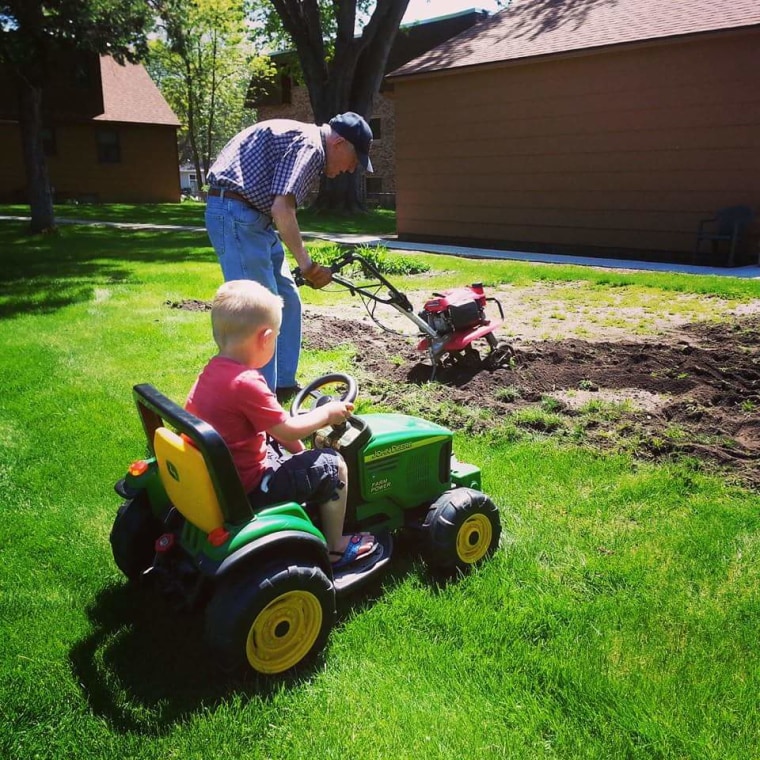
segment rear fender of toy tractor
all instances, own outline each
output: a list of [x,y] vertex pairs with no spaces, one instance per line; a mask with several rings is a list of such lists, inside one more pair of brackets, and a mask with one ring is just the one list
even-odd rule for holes
[[206,575],[217,579],[252,563],[259,565],[273,558],[291,557],[312,561],[326,571],[330,570],[324,537],[311,520],[301,505],[289,502],[265,508],[257,512],[250,521],[236,530],[233,525],[228,541],[218,547],[210,546],[206,540],[196,557],[199,569]]
[[[117,562],[123,570],[130,569],[129,577],[136,578],[134,564],[128,564],[135,552],[141,552],[145,565],[138,574],[151,579],[173,606],[182,609],[191,609],[203,601],[214,586],[228,575],[252,571],[273,559],[284,556],[310,561],[329,573],[330,568],[324,538],[300,505],[293,503],[284,503],[260,510],[244,525],[224,525],[226,541],[215,545],[204,530],[193,524],[171,508],[164,522],[150,521],[152,536],[144,531],[126,555],[130,560]],[[147,502],[147,493],[142,493],[126,506],[133,510]],[[123,533],[115,524],[111,539],[115,549]],[[151,542],[152,552],[145,545],[146,539]]]

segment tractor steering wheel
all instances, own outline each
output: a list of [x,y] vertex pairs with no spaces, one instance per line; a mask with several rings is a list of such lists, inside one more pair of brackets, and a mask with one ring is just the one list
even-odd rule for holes
[[[312,409],[335,400],[354,402],[357,396],[358,390],[356,380],[347,374],[339,373],[331,373],[320,377],[311,382],[299,392],[293,400],[290,412],[291,416],[296,416],[310,410],[304,408],[304,402],[309,395],[315,399]],[[320,393],[320,390],[326,386],[339,383],[345,386],[345,391],[337,397],[333,395]]]

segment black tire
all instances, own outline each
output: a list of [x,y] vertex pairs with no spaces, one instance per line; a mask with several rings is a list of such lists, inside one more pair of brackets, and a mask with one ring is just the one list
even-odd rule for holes
[[333,584],[321,568],[309,562],[289,563],[282,561],[247,575],[237,574],[234,578],[221,581],[206,610],[205,625],[206,640],[214,653],[216,661],[224,671],[229,672],[251,669],[265,675],[277,675],[296,667],[311,658],[323,648],[335,621],[335,594]]
[[483,363],[486,369],[490,370],[494,370],[502,367],[509,366],[510,362],[515,356],[515,352],[512,346],[504,341],[500,341],[484,359]]
[[132,581],[138,580],[144,571],[152,565],[155,554],[155,541],[163,533],[163,525],[153,514],[145,494],[140,494],[134,498],[122,504],[118,510],[110,535],[110,541],[115,562],[123,574]]
[[462,487],[445,492],[432,504],[422,525],[423,557],[431,569],[442,571],[466,570],[492,555],[498,546],[501,534],[501,524],[498,510],[489,497],[479,491]]

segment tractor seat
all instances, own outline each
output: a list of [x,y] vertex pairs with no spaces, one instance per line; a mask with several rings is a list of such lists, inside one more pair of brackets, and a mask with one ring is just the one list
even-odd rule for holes
[[193,525],[208,534],[224,526],[224,517],[209,469],[202,453],[186,436],[179,435],[164,426],[156,428],[154,436],[154,450],[159,469],[160,478],[170,500],[177,510]]

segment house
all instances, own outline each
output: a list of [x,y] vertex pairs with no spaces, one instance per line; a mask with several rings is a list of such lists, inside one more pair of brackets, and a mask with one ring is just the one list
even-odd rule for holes
[[[397,232],[402,240],[469,244],[550,252],[641,257],[653,260],[728,264],[725,248],[694,254],[698,222],[727,206],[747,205],[760,212],[760,22],[760,5],[754,0],[692,0],[688,4],[650,0],[513,0],[510,7],[400,67],[386,78],[394,89],[396,149]],[[757,261],[758,226],[743,238],[735,264]]]
[[194,165],[190,163],[180,164],[179,170],[180,176],[180,186],[182,194],[196,197],[200,195],[202,189],[205,184],[205,178],[204,173],[201,169],[201,182],[198,181],[198,174]]
[[[55,202],[71,200],[95,202],[178,202],[180,197],[176,132],[179,122],[142,65],[132,64],[120,65],[110,56],[71,54],[56,67],[53,78],[44,94],[44,143]],[[0,72],[0,141],[4,148],[0,157],[0,202],[26,202],[26,176],[24,167],[14,85],[7,73]]]
[[[290,50],[269,56],[277,69],[276,81],[270,86],[262,87],[260,82],[252,81],[247,106],[257,108],[259,120],[286,118],[312,123],[314,119],[307,88],[299,83],[294,71],[298,70],[297,56]],[[395,202],[395,122],[393,101],[387,96],[393,85],[383,86],[374,100],[372,117],[368,120],[374,136],[371,156],[374,172],[365,176],[367,199],[392,208]],[[472,26],[488,16],[486,12],[474,9],[405,25],[400,28],[390,52],[386,68],[389,72]]]

